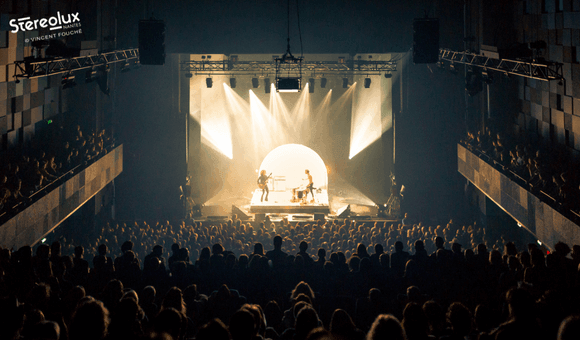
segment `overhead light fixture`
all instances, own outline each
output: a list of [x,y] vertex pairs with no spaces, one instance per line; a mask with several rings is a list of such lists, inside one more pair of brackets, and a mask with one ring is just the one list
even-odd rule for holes
[[230,77],[230,86],[232,89],[236,87],[236,78],[232,77],[231,79]]
[[187,72],[185,75],[186,78],[192,78],[193,74],[191,72]]
[[259,79],[257,78],[252,78],[252,84],[253,88],[258,88],[259,86]]
[[212,78],[208,77],[207,79],[206,77],[206,84],[207,88],[212,88],[213,84],[213,82]]
[[343,83],[343,88],[348,88],[349,82],[348,78],[344,78],[342,79]]
[[371,79],[367,76],[368,77],[364,79],[364,87],[366,88],[370,88],[371,83]]
[[277,83],[276,87],[278,92],[299,92],[301,88],[301,78],[295,77],[289,77],[287,78],[277,78]]
[[125,73],[130,71],[131,70],[129,61],[126,61],[123,65],[121,69],[121,72]]
[[67,89],[76,86],[75,76],[69,73],[62,77],[61,83],[63,87],[63,89]]
[[271,93],[271,85],[270,78],[265,78],[264,81],[264,85],[265,93],[267,94]]
[[392,73],[386,73],[385,72],[384,77],[388,79],[392,78]]
[[315,81],[315,79],[313,78],[309,78],[308,84],[309,88],[309,93],[314,93]]
[[[302,65],[303,57],[296,57],[291,53],[290,44],[290,31],[288,30],[287,43],[287,49],[281,58],[275,58],[276,75],[275,84],[277,92],[300,92],[302,83]],[[290,28],[290,7],[288,1],[288,28]],[[299,41],[302,41],[301,36]]]
[[85,77],[85,81],[86,83],[90,83],[96,79],[97,77],[97,70],[95,69],[88,69],[86,72]]
[[458,72],[458,71],[455,65],[453,64],[455,63],[451,63],[449,66],[449,69],[450,73],[455,74],[459,73]]
[[322,79],[321,77],[320,84],[321,88],[325,88],[326,87],[327,79],[323,77]]

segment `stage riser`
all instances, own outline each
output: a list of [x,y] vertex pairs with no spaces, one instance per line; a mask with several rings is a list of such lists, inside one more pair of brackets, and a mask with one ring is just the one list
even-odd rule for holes
[[331,212],[328,206],[305,206],[301,207],[293,206],[267,206],[261,205],[259,206],[252,206],[250,210],[251,213],[287,213],[285,214],[299,213],[312,214],[316,213],[327,214]]

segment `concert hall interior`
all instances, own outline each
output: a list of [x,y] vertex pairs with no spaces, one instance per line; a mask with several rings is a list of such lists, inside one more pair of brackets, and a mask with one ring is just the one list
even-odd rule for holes
[[[157,316],[176,310],[187,332],[158,337],[171,340],[203,339],[211,327],[236,329],[212,320],[237,311],[244,301],[264,311],[275,300],[285,322],[279,322],[276,336],[257,326],[251,339],[306,340],[307,334],[300,334],[297,293],[312,294],[310,305],[329,334],[331,315],[336,310],[345,310],[344,321],[361,331],[330,339],[374,339],[371,328],[376,323],[394,321],[366,311],[381,304],[380,312],[404,320],[404,310],[422,315],[425,324],[401,323],[403,329],[424,329],[425,334],[403,335],[404,339],[502,338],[499,330],[522,311],[526,323],[522,334],[553,340],[565,315],[580,314],[580,0],[0,0],[0,339],[51,339],[47,334],[35,336],[52,319],[68,340],[82,339],[83,326],[70,327],[83,303],[96,305],[112,333],[106,340],[125,339],[117,308],[136,308],[157,288],[156,304],[161,311],[137,320],[144,326],[140,335],[131,334],[130,339],[158,339],[151,331],[165,322]],[[458,312],[468,319],[470,334],[457,334],[451,313]],[[426,321],[429,301],[435,301],[440,326]],[[490,315],[489,329],[478,323],[477,310]],[[180,296],[180,303],[163,305],[166,292]],[[227,309],[215,300],[223,297],[237,298]],[[176,248],[170,267],[170,249]]]

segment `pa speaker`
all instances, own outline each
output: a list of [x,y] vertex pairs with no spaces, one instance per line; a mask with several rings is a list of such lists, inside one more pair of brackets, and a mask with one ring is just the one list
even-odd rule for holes
[[425,18],[423,19],[414,19],[413,24],[413,61],[415,64],[436,63],[439,57],[439,19],[429,18]]
[[245,221],[250,219],[249,214],[240,208],[234,205],[232,205],[232,217],[233,215],[237,215],[237,216],[240,220]]
[[164,21],[151,19],[152,20],[139,20],[139,45],[140,63],[144,65],[163,65],[165,62],[165,26]]
[[314,220],[316,221],[320,220],[324,221],[325,219],[325,214],[321,213],[315,213],[314,216]]

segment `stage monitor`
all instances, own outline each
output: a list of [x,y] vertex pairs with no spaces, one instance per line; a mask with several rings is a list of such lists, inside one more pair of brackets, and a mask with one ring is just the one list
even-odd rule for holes
[[347,205],[337,211],[337,218],[345,218],[349,217],[350,213],[350,205]]

